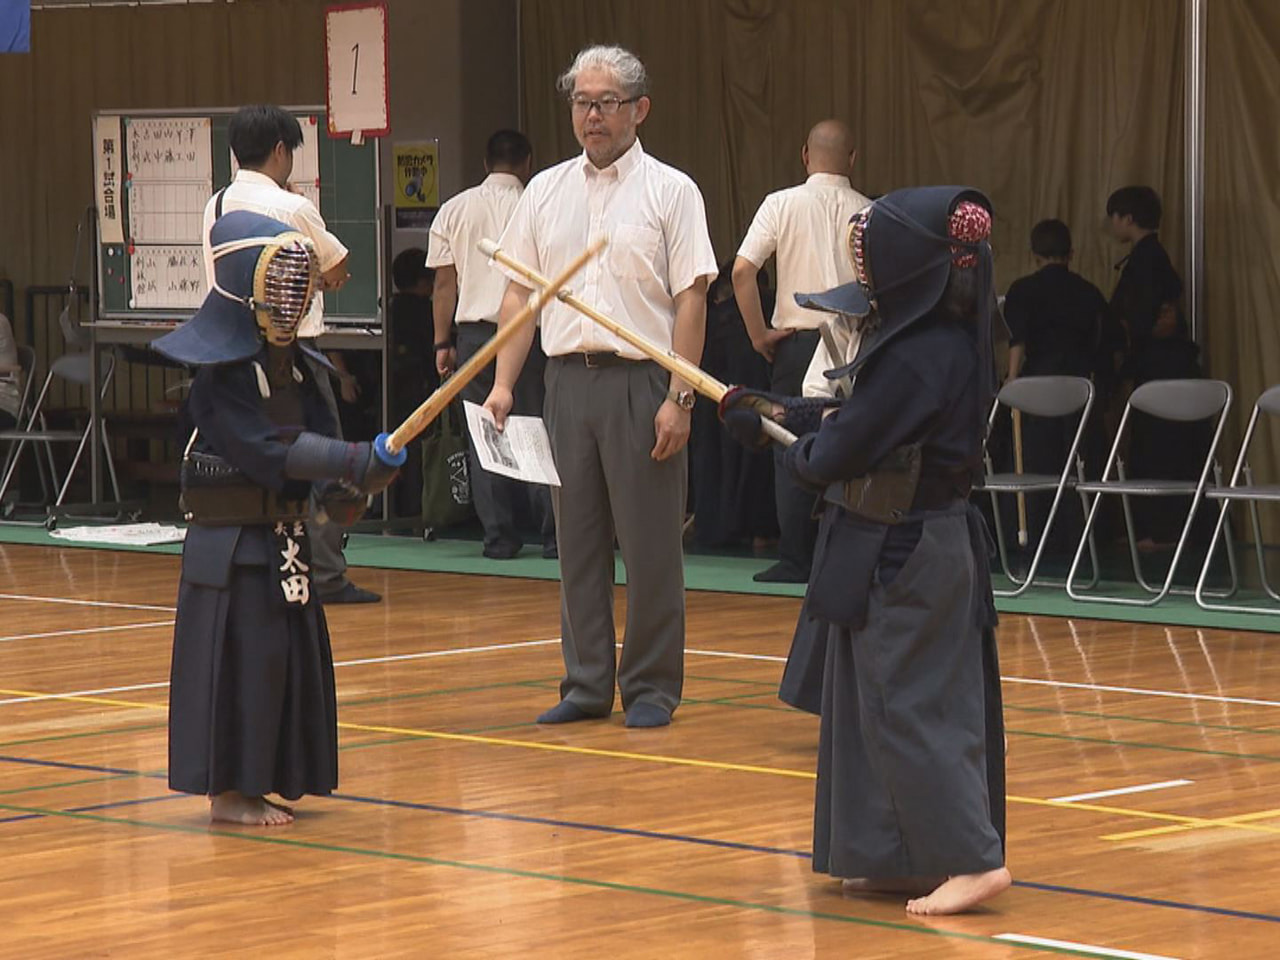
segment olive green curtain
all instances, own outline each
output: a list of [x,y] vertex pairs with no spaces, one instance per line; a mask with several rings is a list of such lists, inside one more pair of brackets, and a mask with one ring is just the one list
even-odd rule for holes
[[715,249],[722,260],[731,257],[763,195],[804,178],[799,151],[810,125],[825,117],[840,117],[854,128],[860,147],[854,185],[868,195],[922,183],[962,183],[982,188],[995,202],[997,273],[1001,288],[1032,267],[1027,238],[1036,220],[1058,216],[1074,228],[1077,268],[1109,294],[1121,250],[1102,231],[1106,197],[1126,183],[1149,183],[1170,201],[1164,236],[1176,263],[1182,250],[1183,118],[1183,10],[1181,0],[703,0],[524,0],[522,21],[524,111],[539,160],[548,163],[576,152],[567,110],[553,86],[575,51],[589,42],[615,42],[631,48],[647,64],[654,108],[641,133],[648,150],[692,175],[704,191]]
[[[1230,382],[1236,391],[1236,409],[1228,430],[1231,450],[1243,432],[1253,402],[1264,389],[1280,383],[1280,137],[1276,123],[1276,104],[1280,102],[1280,5],[1272,0],[1214,0],[1206,5],[1205,178],[1204,296],[1203,337],[1211,374]],[[1280,430],[1264,421],[1254,462],[1259,481],[1280,482]],[[1268,540],[1273,542],[1280,533],[1280,524],[1268,528]]]

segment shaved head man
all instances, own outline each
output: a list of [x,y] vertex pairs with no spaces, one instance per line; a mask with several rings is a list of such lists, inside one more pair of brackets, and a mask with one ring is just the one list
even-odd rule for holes
[[[854,280],[852,267],[837,240],[854,214],[871,202],[851,185],[850,176],[857,153],[851,128],[839,119],[825,119],[812,126],[800,154],[808,176],[804,183],[769,194],[762,203],[737,254],[733,270],[734,292],[754,349],[772,363],[771,391],[797,397],[819,341],[819,330],[830,315],[796,305],[794,293],[834,287]],[[807,581],[817,529],[812,514],[813,498],[795,486],[787,471],[775,470],[775,492],[780,530],[779,563],[755,575],[758,581],[803,582]],[[770,257],[777,255],[777,298],[771,325],[765,322],[756,277]]]

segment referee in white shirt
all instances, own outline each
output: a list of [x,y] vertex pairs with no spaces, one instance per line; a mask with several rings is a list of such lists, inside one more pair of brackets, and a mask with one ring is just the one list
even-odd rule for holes
[[[813,127],[800,154],[809,178],[802,184],[769,194],[760,205],[734,262],[733,283],[738,304],[754,348],[772,363],[771,391],[799,397],[805,374],[818,345],[820,327],[831,319],[830,315],[798,306],[794,295],[841,285],[854,279],[851,262],[840,244],[833,244],[831,239],[842,236],[852,215],[871,202],[851,186],[849,177],[856,155],[851,129],[838,120],[823,120]],[[812,518],[814,497],[797,487],[775,455],[775,494],[780,531],[779,562],[754,576],[757,581],[807,582],[816,536],[816,521]],[[771,326],[765,325],[756,276],[770,256],[777,256],[777,298]]]
[[[541,312],[542,343],[547,355],[545,418],[563,487],[553,492],[562,575],[562,650],[566,671],[559,704],[537,718],[542,723],[561,723],[610,715],[616,676],[628,727],[666,726],[682,695],[685,620],[681,533],[687,493],[687,444],[693,398],[690,385],[643,358],[641,353],[556,300]],[[704,341],[707,282],[718,273],[700,192],[690,177],[646,154],[635,134],[650,110],[645,68],[635,56],[619,47],[592,47],[582,50],[560,81],[583,154],[542,172],[530,182],[500,243],[507,252],[545,275],[556,275],[591,242],[607,236],[609,247],[574,279],[575,295],[660,345],[697,363]],[[529,328],[499,353],[495,385],[486,405],[502,423],[512,406],[512,392],[533,336]],[[620,662],[616,662],[613,605],[615,532],[627,573],[627,620]],[[500,322],[507,322],[524,306],[531,291],[514,276],[504,297]]]
[[[287,189],[293,166],[293,152],[302,144],[302,130],[297,118],[275,105],[242,106],[229,120],[227,136],[239,168],[230,185],[214,194],[204,210],[202,237],[208,289],[213,287],[214,266],[209,236],[215,219],[232,210],[249,210],[292,226],[314,241],[325,290],[336,290],[347,281],[347,249],[327,228],[319,211],[309,199]],[[323,603],[364,603],[380,601],[380,595],[358,587],[346,578],[347,565],[342,552],[343,530],[336,523],[307,523],[312,552],[312,578]],[[314,338],[323,333],[323,297],[317,296],[296,331],[299,339]],[[307,358],[318,386],[340,430],[340,423],[329,370],[311,358]]]
[[[507,282],[505,275],[488,266],[488,258],[476,248],[481,239],[496,240],[503,232],[532,173],[532,147],[524,133],[503,129],[492,134],[486,148],[485,181],[448,199],[432,222],[426,266],[436,270],[432,297],[437,370],[443,378],[472,357],[496,332],[498,316]],[[482,470],[473,443],[469,438],[470,479],[473,502],[484,531],[483,555],[492,559],[514,559],[523,545],[519,530],[522,510],[528,504],[527,520],[540,529],[543,557],[555,558],[556,549],[551,499],[547,486],[522,483]],[[535,338],[530,357],[516,383],[514,414],[540,416],[543,406],[545,357]],[[493,387],[495,366],[491,364],[463,388],[461,398],[482,405]],[[457,352],[451,340],[451,326],[457,320]]]

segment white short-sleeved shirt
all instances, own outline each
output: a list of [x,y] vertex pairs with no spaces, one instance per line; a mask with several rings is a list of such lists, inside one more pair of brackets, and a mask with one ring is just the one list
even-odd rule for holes
[[[247,210],[288,224],[311,239],[315,245],[321,272],[330,269],[347,256],[348,250],[327,228],[316,206],[307,198],[283,189],[266,174],[241,168],[223,193],[222,214],[237,210]],[[202,236],[207,288],[213,290],[214,264],[209,236],[215,220],[218,196],[216,192],[204,209]],[[308,313],[299,325],[297,335],[302,338],[315,338],[323,332],[323,297],[317,294]]]
[[[703,197],[689,176],[645,154],[638,139],[612,166],[599,171],[584,154],[545,170],[531,181],[499,243],[506,252],[551,279],[600,236],[608,239],[608,246],[569,282],[575,296],[667,350],[671,349],[675,314],[674,298],[701,278],[714,278],[718,270],[708,231]],[[580,352],[613,352],[636,360],[644,357],[639,351],[561,302],[551,301],[541,314],[542,347],[549,356]],[[529,287],[529,281],[512,272],[514,281]]]
[[776,252],[778,293],[771,325],[776,329],[817,329],[829,318],[827,314],[796,305],[794,294],[821,292],[854,280],[853,268],[844,249],[845,232],[851,216],[872,202],[854,189],[846,176],[815,172],[802,184],[769,194],[760,205],[737,254],[760,268]]
[[[6,412],[16,419],[20,402],[20,381],[17,373],[0,373],[0,411]],[[0,364],[7,366],[18,366],[19,356],[10,321],[4,314],[0,313]]]
[[856,325],[857,321],[840,316],[830,316],[827,322],[838,355],[833,358],[827,348],[825,338],[819,341],[803,380],[801,395],[805,397],[825,397],[832,398],[836,396],[837,382],[824,377],[825,372],[852,362],[859,350],[861,334]]
[[513,214],[524,188],[518,176],[507,173],[491,173],[481,184],[457,194],[442,205],[431,225],[426,267],[454,266],[458,275],[458,300],[455,318],[458,323],[487,320],[496,321],[507,284],[507,275],[489,265],[489,258],[478,250],[477,243],[483,239],[498,240]]

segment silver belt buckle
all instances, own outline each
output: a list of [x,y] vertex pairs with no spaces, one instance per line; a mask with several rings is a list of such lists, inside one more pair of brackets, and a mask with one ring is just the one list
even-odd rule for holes
[[594,353],[588,352],[584,352],[583,354],[585,366],[590,369],[594,369],[600,366],[596,360]]

